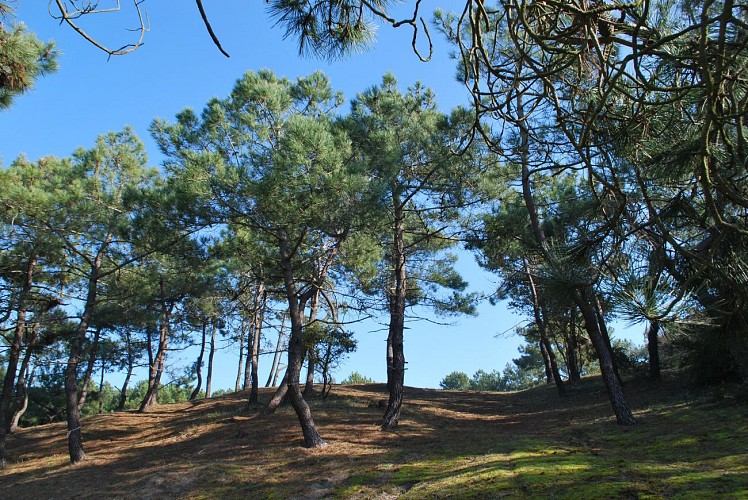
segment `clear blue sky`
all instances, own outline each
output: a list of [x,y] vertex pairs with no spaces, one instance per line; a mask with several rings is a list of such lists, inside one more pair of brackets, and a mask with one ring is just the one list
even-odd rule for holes
[[[130,55],[110,58],[49,16],[46,2],[21,1],[16,4],[18,18],[44,40],[55,39],[62,54],[58,73],[41,78],[32,92],[19,97],[11,109],[0,113],[0,160],[5,166],[22,153],[33,160],[46,155],[67,156],[80,146],[91,147],[97,135],[131,125],[145,143],[152,166],[158,165],[161,159],[147,128],[155,117],[171,119],[186,106],[200,111],[209,98],[226,96],[238,78],[247,70],[272,69],[275,73],[292,79],[321,69],[329,76],[334,88],[343,91],[348,100],[371,85],[378,84],[385,73],[391,70],[403,88],[419,81],[435,90],[440,107],[445,111],[468,101],[465,89],[454,79],[455,63],[447,57],[448,45],[433,32],[435,53],[432,62],[422,64],[410,49],[411,32],[381,27],[377,44],[368,52],[330,63],[312,58],[299,58],[294,40],[283,40],[283,29],[274,27],[261,1],[241,2],[204,1],[212,26],[231,58],[227,59],[213,46],[193,2],[145,1],[151,29],[145,36],[145,45]],[[503,305],[481,305],[478,317],[458,318],[452,326],[442,326],[423,321],[409,324],[405,339],[407,365],[406,386],[437,387],[440,380],[451,371],[501,370],[516,355],[520,339],[514,336],[497,337],[524,319],[513,315]],[[339,380],[355,370],[378,381],[386,380],[385,359],[386,330],[380,325],[368,324],[356,328],[359,351],[348,358],[335,376]],[[132,41],[132,34],[124,29],[137,26],[131,10],[116,14],[101,14],[83,27],[115,48]],[[491,292],[495,285],[491,276],[481,271],[466,252],[458,263],[473,290]],[[223,350],[214,388],[233,388],[236,371],[236,353]],[[426,0],[423,5],[427,20],[438,2]],[[262,359],[260,380],[263,384],[271,358]],[[191,363],[193,355],[175,352],[169,355]],[[641,332],[632,333],[633,340],[641,344]]]

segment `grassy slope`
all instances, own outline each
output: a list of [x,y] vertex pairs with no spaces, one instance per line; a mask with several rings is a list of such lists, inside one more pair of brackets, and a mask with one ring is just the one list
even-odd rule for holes
[[712,391],[695,395],[671,384],[656,386],[641,382],[628,384],[627,392],[641,424],[633,428],[616,426],[601,383],[588,379],[565,400],[559,400],[551,386],[513,394],[458,392],[408,389],[400,427],[394,432],[381,432],[376,424],[382,410],[369,404],[385,397],[383,385],[335,387],[329,399],[311,401],[318,428],[330,445],[322,450],[304,450],[295,416],[289,406],[270,418],[242,412],[244,393],[204,401],[162,406],[143,414],[125,412],[83,420],[83,433],[88,459],[76,466],[68,465],[63,424],[56,424],[23,430],[8,439],[11,466],[0,472],[0,498],[136,497],[151,498],[295,497],[300,498],[346,497],[361,498],[485,497],[629,498],[694,497],[748,498],[748,404]]

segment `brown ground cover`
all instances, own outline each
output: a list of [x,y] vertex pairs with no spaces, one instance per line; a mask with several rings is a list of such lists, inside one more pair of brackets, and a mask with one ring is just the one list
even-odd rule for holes
[[[493,497],[618,497],[666,497],[695,492],[748,495],[748,406],[734,397],[711,392],[695,395],[673,384],[630,383],[626,390],[641,424],[633,428],[617,427],[601,383],[588,379],[565,399],[559,399],[551,386],[518,393],[455,392],[408,388],[400,426],[393,432],[380,431],[378,424],[382,411],[376,403],[385,397],[384,385],[335,386],[329,398],[311,400],[315,421],[329,446],[320,450],[303,449],[298,423],[291,407],[281,407],[275,415],[264,417],[244,409],[246,393],[239,393],[208,400],[155,407],[146,413],[124,412],[90,418],[82,421],[86,459],[75,467],[68,464],[64,423],[23,429],[8,439],[9,466],[0,473],[0,498],[300,498]],[[271,394],[267,389],[260,396],[267,401]]]

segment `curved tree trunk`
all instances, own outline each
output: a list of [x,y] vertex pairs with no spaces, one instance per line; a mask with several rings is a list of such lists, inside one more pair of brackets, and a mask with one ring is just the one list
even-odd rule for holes
[[214,320],[211,326],[211,332],[210,347],[208,359],[208,367],[206,381],[206,389],[205,398],[210,398],[212,391],[212,380],[214,361],[215,350],[216,330],[216,325]]
[[[282,378],[280,384],[277,388],[273,396],[268,404],[261,412],[262,415],[269,415],[274,413],[277,409],[283,402],[286,397],[288,390],[288,386],[286,382],[287,378],[287,373],[285,373]],[[250,406],[248,402],[247,407]]]
[[22,401],[21,407],[15,410],[9,429],[9,433],[12,434],[17,431],[20,419],[25,413],[28,408],[29,396],[28,391],[28,387],[32,385],[35,371],[36,369],[36,364],[31,370],[27,378],[23,375],[23,371],[19,379],[17,389],[18,398]]
[[124,410],[126,405],[128,385],[132,375],[134,367],[134,356],[132,351],[131,334],[129,330],[125,330],[126,353],[127,357],[127,372],[121,389],[119,403],[117,409],[120,410]]
[[19,297],[16,315],[16,325],[8,356],[8,362],[0,397],[0,469],[5,467],[5,443],[13,412],[11,406],[18,365],[23,345],[23,341],[26,329],[27,311],[29,296],[33,286],[33,277],[37,259],[35,255],[27,261],[24,283]]
[[286,295],[289,307],[289,317],[291,325],[291,331],[289,339],[288,358],[288,366],[286,374],[286,382],[291,403],[297,415],[303,434],[305,447],[312,448],[318,448],[326,446],[326,442],[320,436],[313,421],[310,408],[303,398],[299,384],[304,349],[303,334],[305,298],[298,293],[294,280],[292,266],[290,260],[291,253],[287,242],[284,238],[280,243],[281,265]]
[[202,322],[202,329],[201,346],[197,360],[195,366],[197,378],[197,382],[195,387],[189,397],[189,400],[195,400],[199,393],[202,386],[202,368],[203,360],[207,338],[207,324],[204,319]]

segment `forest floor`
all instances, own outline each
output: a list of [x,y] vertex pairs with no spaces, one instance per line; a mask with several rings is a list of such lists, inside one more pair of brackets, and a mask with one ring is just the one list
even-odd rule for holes
[[[637,381],[627,383],[626,392],[640,424],[627,428],[616,425],[603,385],[596,379],[587,379],[561,400],[550,385],[517,393],[461,392],[407,388],[400,426],[393,432],[382,432],[377,424],[383,412],[376,404],[386,396],[383,384],[335,386],[327,399],[313,398],[310,403],[318,429],[329,445],[321,450],[303,449],[299,424],[291,407],[281,407],[274,416],[259,416],[257,409],[244,411],[246,392],[205,400],[156,407],[145,413],[121,412],[84,419],[82,431],[87,458],[77,466],[68,465],[65,425],[60,423],[21,430],[8,438],[9,465],[0,474],[0,498],[58,499],[63,498],[357,498],[566,498],[748,498],[748,405],[745,386],[692,391],[668,381],[659,384]],[[272,392],[262,391],[261,399],[268,400]]]

